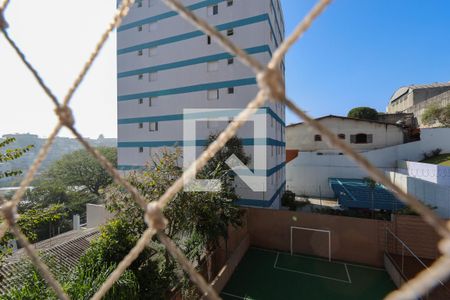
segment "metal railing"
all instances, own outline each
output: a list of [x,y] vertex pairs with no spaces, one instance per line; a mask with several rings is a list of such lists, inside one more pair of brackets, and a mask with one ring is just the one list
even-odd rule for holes
[[[385,253],[388,257],[397,270],[398,270],[405,281],[412,279],[415,275],[421,271],[429,269],[429,267],[409,246],[387,227],[386,226],[385,247]],[[448,297],[450,297],[450,290],[442,280],[438,280],[438,285],[442,286],[443,292]],[[422,296],[423,298],[428,299],[432,291],[430,291],[423,295]]]
[[450,231],[446,223],[414,197],[406,193],[399,187],[394,184],[365,158],[356,152],[346,143],[338,138],[326,127],[312,118],[286,96],[283,78],[279,66],[288,50],[310,27],[315,20],[330,4],[332,0],[319,0],[316,4],[297,26],[293,32],[274,53],[269,63],[265,67],[229,40],[212,26],[189,10],[178,0],[161,0],[172,9],[199,28],[255,72],[260,90],[255,97],[218,137],[165,193],[158,201],[148,203],[144,197],[128,182],[124,179],[108,160],[104,157],[84,139],[76,128],[71,109],[69,105],[74,93],[78,88],[113,30],[117,27],[130,10],[133,0],[123,0],[117,11],[63,99],[58,99],[25,55],[23,49],[15,43],[8,31],[8,26],[15,26],[7,23],[5,18],[10,0],[3,0],[0,9],[0,30],[6,40],[55,106],[55,113],[58,117],[58,121],[27,173],[20,186],[10,201],[1,200],[0,212],[5,221],[0,224],[0,239],[9,229],[24,248],[31,261],[47,283],[55,292],[60,299],[69,299],[58,281],[57,282],[47,266],[43,263],[17,225],[16,207],[24,195],[26,188],[31,182],[39,167],[47,155],[58,133],[63,127],[67,128],[86,149],[111,174],[115,182],[127,189],[134,199],[145,211],[145,219],[148,227],[135,246],[117,267],[92,298],[97,300],[102,298],[148,243],[155,234],[187,273],[206,298],[213,299],[220,299],[216,292],[195,269],[173,242],[165,233],[167,223],[162,210],[183,187],[185,182],[191,181],[199,170],[203,168],[210,158],[214,156],[249,118],[255,109],[260,107],[269,99],[283,103],[309,126],[317,131],[332,145],[354,160],[378,182],[395,192],[399,198],[420,214],[427,223],[434,227],[441,237],[440,249],[443,254],[434,264],[387,297],[389,299],[407,299],[420,297],[449,275],[450,271]]

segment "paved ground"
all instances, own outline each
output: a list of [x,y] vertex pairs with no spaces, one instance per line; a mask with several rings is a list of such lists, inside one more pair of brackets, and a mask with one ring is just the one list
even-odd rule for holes
[[269,300],[281,299],[285,300],[294,299],[322,300],[327,299],[339,300],[360,299],[368,300],[383,299],[386,294],[396,288],[385,270],[342,262],[330,262],[326,259],[297,255],[292,256],[286,253],[254,248],[250,248],[220,296],[227,300],[240,299]]

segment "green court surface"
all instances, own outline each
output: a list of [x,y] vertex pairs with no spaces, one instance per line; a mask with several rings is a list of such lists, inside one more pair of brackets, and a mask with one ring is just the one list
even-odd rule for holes
[[322,300],[329,299],[337,300],[344,299],[362,299],[366,300],[377,299],[382,299],[391,291],[395,289],[395,285],[390,279],[388,274],[382,269],[335,261],[330,262],[326,259],[300,255],[291,255],[287,253],[255,248],[250,248],[235,271],[230,280],[221,293],[221,297],[226,300],[241,299],[258,300],[281,299],[285,300],[292,299],[318,299]]

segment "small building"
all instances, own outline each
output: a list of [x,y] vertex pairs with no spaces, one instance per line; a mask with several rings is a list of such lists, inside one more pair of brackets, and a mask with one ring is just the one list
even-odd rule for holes
[[399,88],[392,96],[390,100],[386,111],[390,114],[399,113],[413,113],[420,127],[425,127],[422,123],[421,117],[426,108],[432,104],[442,106],[450,104],[450,82],[445,83],[438,83],[423,85],[412,85]]
[[[365,120],[339,116],[330,115],[315,119],[318,121],[336,134],[341,139],[346,141],[356,150],[361,151],[365,151],[387,147],[404,143],[405,139],[404,129],[402,125],[369,120]],[[302,122],[300,123],[292,124],[286,127],[286,148],[303,152],[323,152],[323,154],[339,152],[327,143],[322,135],[311,128],[306,124]]]

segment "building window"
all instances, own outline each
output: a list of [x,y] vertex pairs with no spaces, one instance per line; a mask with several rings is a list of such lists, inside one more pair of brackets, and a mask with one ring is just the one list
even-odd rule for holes
[[227,60],[227,64],[230,65],[234,64],[234,58],[230,58]]
[[138,149],[139,153],[143,153],[144,151],[143,147],[139,147]]
[[148,56],[151,57],[156,55],[157,53],[157,47],[151,47],[153,48],[148,48]]
[[139,100],[138,98],[138,103],[141,104],[143,104],[143,100],[141,97]]
[[140,24],[137,28],[140,33],[142,31],[142,27]]
[[139,74],[138,76],[138,80],[142,80],[143,78],[143,74]]
[[154,99],[151,97],[148,98],[149,107],[153,106],[153,103],[152,103]]
[[207,62],[207,71],[209,72],[213,72],[218,71],[218,69],[219,65],[217,61],[213,61],[211,62]]
[[234,29],[228,29],[227,32],[227,36],[233,36],[234,34]]
[[372,143],[373,141],[373,135],[371,134],[358,133],[360,134],[352,135],[351,136],[351,143],[358,144],[365,144]]
[[215,100],[219,99],[219,90],[208,90],[207,93],[207,99],[210,100]]
[[207,38],[207,43],[208,45],[211,44],[211,36],[208,35]]
[[141,8],[142,6],[142,0],[138,0],[136,4],[137,4],[137,7]]
[[272,144],[271,149],[271,155],[273,158],[274,154],[274,147]]
[[210,16],[217,15],[218,13],[219,8],[218,5],[212,5],[214,6],[209,6],[208,9],[208,16]]
[[153,82],[157,80],[158,76],[157,77],[157,72],[151,72],[153,73],[149,73],[149,82]]
[[315,135],[314,137],[314,141],[322,141],[322,139],[321,135]]
[[234,1],[232,0],[227,0],[227,5],[228,7],[232,6]]
[[234,94],[234,87],[229,87],[228,90],[228,94]]
[[149,122],[149,131],[153,132],[158,131],[158,122]]
[[142,56],[143,55],[143,51],[142,50],[138,50],[138,56]]
[[345,140],[346,136],[347,135],[340,133],[342,134],[338,134],[338,138],[344,140]]
[[139,129],[142,129],[143,127],[143,123],[139,123],[138,126]]

